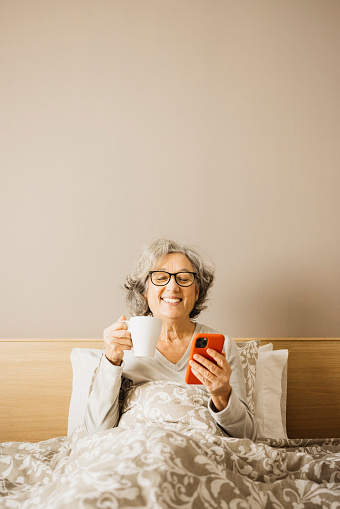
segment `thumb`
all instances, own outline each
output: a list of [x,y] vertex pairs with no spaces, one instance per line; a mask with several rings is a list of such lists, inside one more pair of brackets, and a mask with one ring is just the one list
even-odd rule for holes
[[118,321],[122,321],[126,320],[126,316],[124,315],[122,315],[118,320]]

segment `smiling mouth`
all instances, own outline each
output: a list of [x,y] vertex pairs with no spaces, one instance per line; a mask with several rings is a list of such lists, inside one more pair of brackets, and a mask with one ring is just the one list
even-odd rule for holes
[[172,304],[176,304],[182,301],[182,299],[176,298],[162,298],[161,300],[165,302],[165,303]]

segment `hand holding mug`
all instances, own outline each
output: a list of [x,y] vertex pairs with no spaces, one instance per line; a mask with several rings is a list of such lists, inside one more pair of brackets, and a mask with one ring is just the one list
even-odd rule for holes
[[110,362],[115,365],[120,365],[124,355],[124,351],[133,349],[134,357],[154,357],[162,326],[162,319],[149,316],[134,316],[128,322],[123,314],[114,324],[104,330],[105,355]]
[[118,366],[121,364],[124,354],[124,350],[132,350],[132,345],[131,334],[128,330],[128,326],[126,323],[126,316],[122,315],[119,320],[104,330],[104,334],[105,354],[106,358],[113,364]]

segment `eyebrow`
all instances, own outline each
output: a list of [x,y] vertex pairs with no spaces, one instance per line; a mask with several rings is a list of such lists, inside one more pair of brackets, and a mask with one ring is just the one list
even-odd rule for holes
[[[191,272],[190,270],[186,269],[181,269],[177,272]],[[159,268],[154,270],[158,271],[162,271],[169,272],[164,268]]]

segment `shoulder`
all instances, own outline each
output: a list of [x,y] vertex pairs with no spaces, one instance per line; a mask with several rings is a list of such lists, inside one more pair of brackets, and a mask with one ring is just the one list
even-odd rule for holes
[[204,324],[196,323],[195,332],[196,333],[212,333],[210,334],[216,333],[220,333],[220,332],[205,325]]

